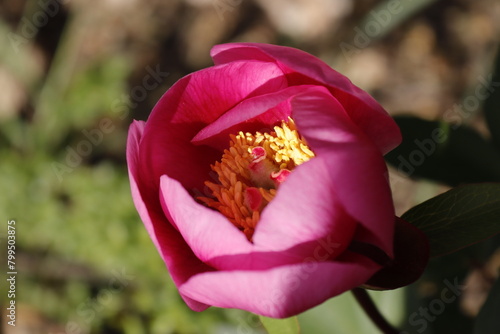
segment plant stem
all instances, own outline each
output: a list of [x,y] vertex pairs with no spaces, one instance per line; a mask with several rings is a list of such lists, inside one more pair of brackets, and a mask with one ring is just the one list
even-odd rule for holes
[[351,290],[359,304],[360,304],[366,313],[377,327],[385,334],[399,334],[400,332],[387,322],[387,321],[381,314],[371,298],[365,289],[361,288],[355,288]]

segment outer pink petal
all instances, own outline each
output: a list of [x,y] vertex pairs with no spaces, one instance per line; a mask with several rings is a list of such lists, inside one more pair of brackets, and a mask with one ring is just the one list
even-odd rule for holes
[[177,228],[198,258],[216,268],[222,270],[247,269],[263,269],[275,266],[302,261],[307,255],[298,258],[279,252],[270,252],[265,245],[260,248],[251,243],[242,232],[235,227],[227,218],[220,213],[197,203],[193,199],[178,181],[164,175],[161,179],[161,201],[165,212],[175,223]]
[[323,302],[328,299],[362,284],[380,267],[361,255],[349,254],[343,262],[322,262],[318,263],[308,259],[302,263],[274,268],[260,271],[222,271],[206,273],[195,276],[179,288],[182,293],[203,303],[225,308],[240,308],[260,315],[278,318],[289,317],[300,313]]
[[[381,248],[391,257],[393,253],[394,214],[391,193],[387,177],[387,170],[382,155],[364,134],[360,132],[347,116],[345,110],[336,99],[326,92],[317,91],[313,93],[297,95],[291,102],[293,112],[292,115],[300,132],[306,139],[309,145],[319,156],[313,160],[321,158],[329,172],[329,179],[336,194],[348,213],[360,223],[364,228],[356,238],[361,241],[369,242]],[[324,180],[318,178],[315,182],[324,186]]]
[[164,94],[155,107],[147,122],[140,148],[140,164],[142,183],[151,191],[157,193],[160,176],[166,174],[178,180],[188,189],[196,188],[201,190],[210,170],[210,164],[219,159],[222,152],[206,147],[198,147],[191,144],[191,139],[203,128],[214,121],[225,112],[243,100],[259,94],[272,92],[286,87],[286,82],[281,71],[275,64],[250,61],[245,61],[212,67],[191,74],[181,79]]
[[383,108],[368,94],[351,83],[349,79],[334,70],[322,61],[315,57],[303,51],[287,47],[255,43],[231,43],[214,46],[211,53],[215,63],[220,64],[244,60],[254,60],[274,62],[280,66],[287,75],[289,85],[318,84],[325,85],[331,92],[341,102],[356,125],[360,127],[384,154],[401,143],[401,134],[396,124]]
[[[174,282],[178,287],[193,275],[212,269],[207,266],[197,259],[177,231],[168,222],[159,208],[151,203],[159,203],[157,198],[145,200],[141,191],[141,187],[138,183],[138,164],[139,153],[138,149],[144,130],[145,122],[135,121],[130,126],[127,143],[127,158],[132,197],[138,212],[152,240],[168,268]],[[206,309],[208,305],[195,301],[181,293],[181,295],[190,308],[199,311]]]
[[279,188],[276,196],[264,210],[256,229],[253,239],[256,246],[265,247],[274,251],[286,251],[297,256],[307,254],[323,261],[338,256],[350,243],[357,225],[356,221],[343,209],[342,201],[337,196],[338,191],[329,167],[320,155],[296,168]]

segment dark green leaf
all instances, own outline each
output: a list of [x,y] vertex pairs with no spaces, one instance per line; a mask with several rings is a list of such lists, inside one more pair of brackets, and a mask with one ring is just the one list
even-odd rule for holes
[[431,257],[447,254],[490,237],[500,232],[500,184],[475,184],[460,186],[433,198],[411,209],[402,215],[403,219],[411,223],[422,231],[428,237]]
[[284,319],[276,319],[260,316],[259,319],[260,319],[268,334],[299,334],[300,330],[299,323],[297,317],[292,317]]
[[401,130],[403,137],[403,141],[401,145],[386,155],[386,160],[401,172],[411,176],[423,177],[447,183],[452,186],[467,183],[492,182],[500,182],[500,154],[491,143],[487,142],[475,131],[464,126],[452,125],[441,122],[432,122],[409,116],[394,117]]
[[499,315],[500,305],[500,279],[498,279],[490,292],[489,296],[482,308],[477,317],[474,330],[474,334],[498,334],[500,329],[500,319]]

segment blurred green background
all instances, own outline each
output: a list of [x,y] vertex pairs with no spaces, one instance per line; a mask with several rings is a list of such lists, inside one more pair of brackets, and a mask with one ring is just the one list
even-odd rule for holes
[[[212,64],[208,53],[212,45],[232,41],[262,42],[293,46],[317,55],[371,94],[393,115],[408,114],[430,121],[448,120],[446,116],[481,84],[490,79],[500,34],[500,3],[495,0],[391,0],[313,0],[185,0],[117,1],[50,0],[36,1],[2,0],[0,10],[0,219],[0,246],[5,244],[8,219],[15,219],[17,235],[17,327],[7,326],[3,315],[1,325],[5,333],[265,333],[256,317],[237,310],[210,309],[201,313],[191,312],[180,299],[161,260],[142,225],[131,200],[124,153],[127,130],[133,118],[145,120],[157,100],[181,76]],[[499,259],[492,255],[498,244],[491,242],[432,263],[424,277],[410,288],[372,294],[392,322],[405,327],[408,333],[470,333],[473,321],[491,285]],[[303,333],[378,333],[347,293],[299,317]],[[406,176],[390,167],[397,213],[401,214],[412,206],[449,188],[446,183]],[[409,316],[438,296],[446,281],[470,279],[471,275],[479,275],[461,296],[423,330],[409,322]],[[453,115],[483,138],[490,136],[479,103]],[[3,292],[0,301],[7,302]]]

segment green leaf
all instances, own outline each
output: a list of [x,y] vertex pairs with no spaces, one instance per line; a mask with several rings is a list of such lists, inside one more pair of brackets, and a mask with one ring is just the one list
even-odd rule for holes
[[500,279],[498,279],[494,285],[491,290],[488,298],[477,316],[474,330],[474,334],[497,334],[499,330],[500,326],[500,317],[498,316],[500,308]]
[[292,317],[284,319],[276,319],[260,316],[259,318],[266,330],[268,334],[299,334],[300,330],[299,323],[297,317]]
[[500,183],[486,183],[484,184],[473,184],[461,186],[435,197],[412,208],[402,215],[403,219],[411,223],[421,230],[428,237],[431,257],[441,256],[455,251],[488,238],[500,232]]
[[394,118],[401,130],[403,137],[403,143],[385,156],[386,160],[401,172],[410,176],[424,177],[446,183],[452,186],[468,183],[491,182],[500,182],[500,154],[491,143],[486,141],[474,130],[465,126],[450,125],[443,122],[429,121],[409,116],[399,116]]

